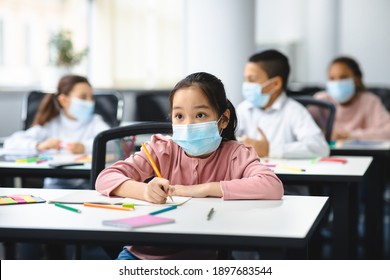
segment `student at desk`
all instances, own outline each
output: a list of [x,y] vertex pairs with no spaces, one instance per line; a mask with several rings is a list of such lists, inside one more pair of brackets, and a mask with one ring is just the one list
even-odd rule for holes
[[[30,150],[33,152],[41,153],[51,149],[58,150],[64,149],[73,154],[78,154],[91,153],[94,137],[100,132],[110,128],[100,116],[93,113],[94,109],[93,90],[87,78],[76,75],[68,75],[61,78],[57,87],[57,93],[53,94],[49,94],[43,99],[35,116],[32,127],[24,131],[16,132],[6,139],[3,147],[8,150]],[[68,179],[46,178],[44,184],[45,188],[90,188],[89,184],[89,180],[79,179]]]
[[243,83],[242,92],[245,99],[237,108],[238,120],[238,130],[237,135],[241,138],[243,143],[248,146],[253,146],[260,157],[289,158],[310,158],[329,155],[329,147],[320,129],[314,121],[309,112],[301,104],[290,98],[285,94],[290,69],[288,58],[281,53],[275,50],[268,50],[252,55],[249,59],[245,67],[245,82]]
[[[143,182],[154,175],[154,170],[144,149],[123,161],[119,161],[101,172],[96,180],[96,190],[105,195],[113,195],[135,198],[161,204],[166,202],[168,195],[198,197],[221,197],[226,200],[237,199],[280,199],[283,195],[283,186],[281,182],[273,172],[259,162],[257,154],[251,147],[247,147],[235,141],[236,115],[234,107],[226,97],[225,89],[221,81],[211,74],[202,72],[189,75],[178,83],[171,92],[169,99],[170,103],[173,133],[172,139],[159,135],[154,135],[146,147],[161,171],[162,178],[156,177],[147,183]],[[217,252],[213,250],[197,250],[140,246],[126,246],[117,259],[204,259],[217,258]]]
[[390,140],[390,114],[382,103],[379,97],[367,91],[363,82],[363,75],[358,63],[353,59],[349,57],[337,57],[331,63],[328,69],[328,81],[326,85],[326,91],[316,93],[313,97],[323,100],[331,101],[336,107],[336,114],[333,128],[332,139],[336,140],[341,139],[365,139]]

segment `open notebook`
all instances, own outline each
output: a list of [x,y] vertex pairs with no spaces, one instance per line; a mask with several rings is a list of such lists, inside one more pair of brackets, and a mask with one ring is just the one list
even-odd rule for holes
[[[109,197],[102,195],[96,191],[86,190],[76,190],[67,195],[66,195],[53,199],[48,200],[49,203],[53,203],[57,202],[67,204],[76,204],[91,203],[100,204],[121,205],[125,203],[132,203],[136,206],[149,205],[147,206],[154,205],[158,205],[160,204],[155,204],[141,200],[131,198],[113,197]],[[173,196],[174,203],[168,198],[165,205],[181,205],[191,199],[190,197]]]

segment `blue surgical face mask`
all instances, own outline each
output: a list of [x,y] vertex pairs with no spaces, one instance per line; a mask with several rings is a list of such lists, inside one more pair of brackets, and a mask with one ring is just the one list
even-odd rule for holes
[[268,103],[270,99],[271,95],[271,93],[264,93],[262,92],[262,88],[266,86],[272,79],[271,79],[262,84],[248,82],[244,82],[242,86],[242,93],[245,99],[255,106],[257,108],[264,108]]
[[207,122],[192,124],[187,124],[183,125],[179,124],[172,124],[173,134],[172,138],[174,142],[182,148],[188,155],[193,156],[199,156],[209,154],[215,151],[219,146],[222,140],[221,136],[218,129],[218,121],[211,121]]
[[72,98],[69,110],[69,113],[80,122],[84,123],[88,122],[92,119],[94,111],[95,104],[96,103],[92,101],[88,101],[77,98]]
[[332,81],[328,81],[326,85],[327,92],[338,102],[340,103],[344,103],[351,99],[355,92],[355,84],[353,79],[349,77],[349,79],[338,80]]

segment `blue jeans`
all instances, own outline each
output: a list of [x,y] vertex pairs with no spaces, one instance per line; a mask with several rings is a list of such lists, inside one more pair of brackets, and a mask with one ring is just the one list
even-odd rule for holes
[[122,251],[119,254],[116,260],[139,260],[139,259],[129,252],[126,247],[123,247]]

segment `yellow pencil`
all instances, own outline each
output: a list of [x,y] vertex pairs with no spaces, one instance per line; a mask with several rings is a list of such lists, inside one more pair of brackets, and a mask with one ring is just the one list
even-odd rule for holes
[[[158,168],[150,154],[146,147],[145,143],[141,144],[143,149],[147,156],[156,174],[159,178],[162,178],[162,176]],[[169,196],[173,203],[173,201],[172,196],[169,195]]]
[[277,168],[281,168],[282,169],[294,171],[301,172],[305,172],[306,170],[301,168],[293,167],[286,166],[282,165],[277,165]]

